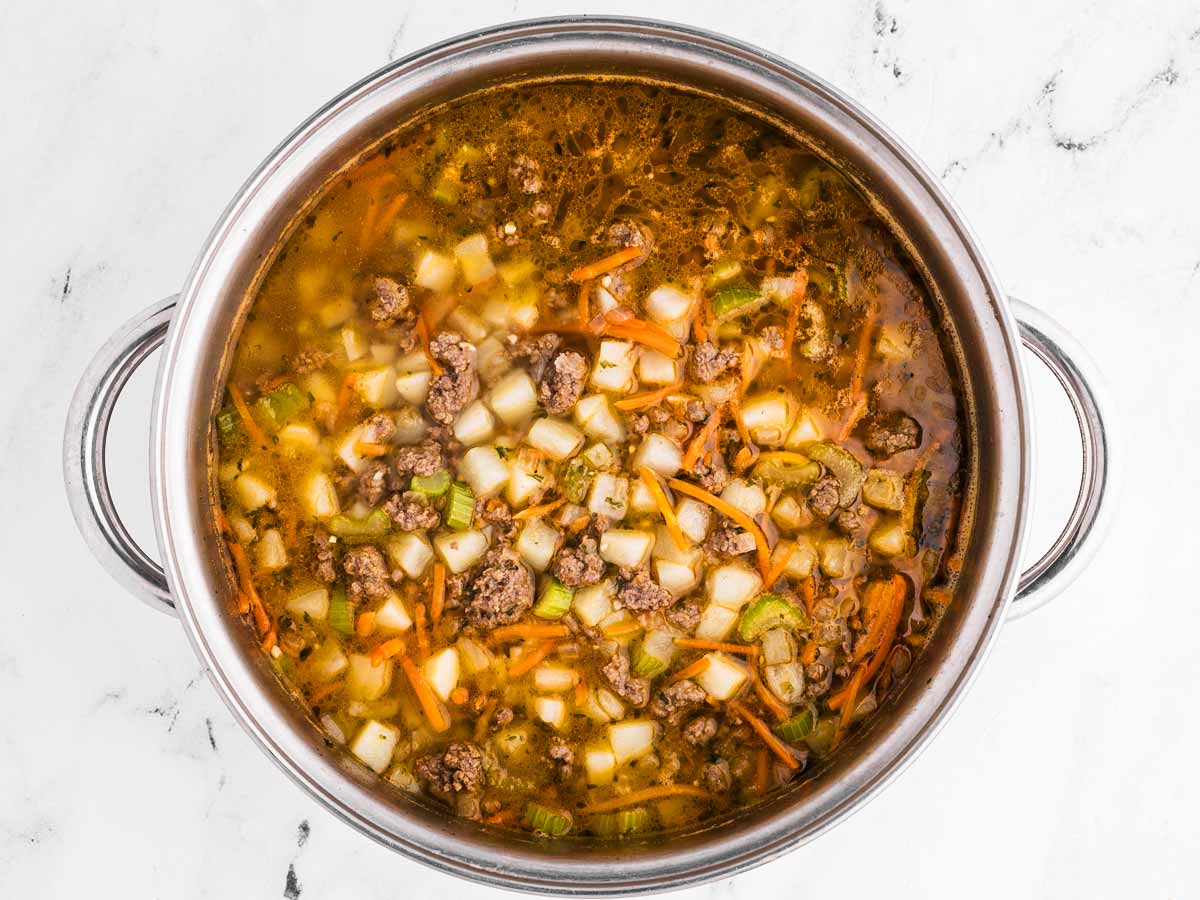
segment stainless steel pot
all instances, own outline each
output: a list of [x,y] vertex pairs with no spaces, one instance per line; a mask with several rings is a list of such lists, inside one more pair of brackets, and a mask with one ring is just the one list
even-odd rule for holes
[[[1101,539],[1113,495],[1114,456],[1098,378],[1086,355],[1049,319],[1004,295],[973,238],[937,180],[877,121],[821,79],[761,50],[695,29],[641,20],[584,18],[531,21],[469,34],[399,60],[346,91],[312,116],[277,148],[236,195],[207,240],[181,293],[135,317],[100,350],[78,386],[67,425],[63,463],[67,488],[80,530],[99,560],[132,593],[179,618],[219,693],[248,732],[281,768],[335,814],[378,841],[435,868],[484,883],[531,891],[591,895],[657,891],[722,878],[769,860],[817,835],[857,809],[899,773],[940,727],[977,671],[1002,621],[1044,603],[1082,570]],[[749,811],[690,833],[616,847],[524,840],[425,809],[322,741],[302,710],[286,695],[236,614],[210,517],[207,439],[210,418],[255,272],[284,227],[326,178],[354,154],[420,110],[492,83],[599,73],[644,77],[723,95],[793,128],[842,167],[893,221],[931,285],[958,353],[973,436],[971,459],[976,481],[972,527],[958,596],[906,684],[815,778]],[[1084,449],[1084,475],[1075,510],[1059,541],[1023,576],[1018,563],[1030,502],[1028,402],[1019,351],[1022,341],[1053,370],[1076,408]],[[114,509],[105,474],[104,441],[113,404],[133,370],[164,342],[153,415],[151,473],[161,568],[131,538]]]

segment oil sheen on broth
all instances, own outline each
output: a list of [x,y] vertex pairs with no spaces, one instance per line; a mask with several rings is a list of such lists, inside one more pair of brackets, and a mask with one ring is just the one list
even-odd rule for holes
[[708,97],[620,81],[540,84],[477,96],[410,122],[330,182],[288,234],[262,277],[237,345],[215,424],[220,512],[241,612],[313,725],[380,775],[379,791],[402,790],[461,816],[555,840],[627,837],[699,824],[798,783],[849,738],[899,684],[953,596],[965,450],[959,395],[924,289],[886,226],[842,176],[788,134]]

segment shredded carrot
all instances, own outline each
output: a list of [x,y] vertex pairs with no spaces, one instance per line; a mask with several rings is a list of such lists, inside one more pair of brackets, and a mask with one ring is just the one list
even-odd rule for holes
[[852,719],[859,693],[866,679],[866,667],[860,665],[854,672],[845,688],[845,695],[838,722],[832,743],[830,748],[836,748],[840,743]]
[[441,563],[435,563],[433,570],[430,605],[430,618],[435,624],[440,621],[444,608],[446,588],[446,567]]
[[572,271],[569,276],[570,280],[577,283],[595,279],[640,256],[642,252],[641,248],[632,246],[622,249],[590,264],[582,266]]
[[371,458],[376,458],[386,455],[391,449],[389,445],[375,442],[356,442],[355,447],[355,451],[361,456]]
[[440,733],[449,729],[450,725],[436,698],[420,670],[409,656],[405,655],[401,657],[401,665],[426,716],[435,732]]
[[769,726],[753,714],[737,701],[729,701],[728,708],[750,725],[764,742],[789,768],[794,770],[799,768],[799,764],[788,748],[771,730]]
[[679,550],[688,550],[689,543],[682,531],[674,511],[660,483],[657,475],[646,466],[640,466],[637,473],[651,495],[663,518],[665,526]]
[[276,625],[272,624],[269,631],[263,639],[260,645],[260,649],[265,653],[270,653],[276,645],[278,635]]
[[770,754],[768,750],[764,749],[760,749],[756,755],[755,787],[760,794],[766,793],[769,787],[769,760]]
[[491,718],[498,704],[497,698],[490,698],[480,712],[475,724],[473,735],[476,742],[481,742],[485,739],[490,723]]
[[751,674],[752,685],[763,706],[771,712],[778,720],[783,721],[789,717],[789,708],[780,701],[775,696],[762,681],[757,669],[757,665],[752,665]]
[[589,323],[590,317],[589,296],[591,285],[587,280],[580,284],[577,301],[577,307],[579,322],[581,325],[585,326]]
[[636,394],[624,399],[616,401],[614,405],[619,409],[626,412],[633,411],[657,405],[682,387],[682,381],[673,383],[652,391]]
[[770,556],[771,550],[766,537],[761,528],[746,513],[707,491],[691,483],[670,477],[668,484],[677,491],[704,502],[732,520],[753,536],[756,544],[759,569],[764,576],[770,571]]
[[673,683],[697,676],[705,671],[711,663],[710,659],[706,655],[696,660],[677,672],[668,679],[667,684]]
[[865,395],[860,394],[856,399],[845,421],[839,431],[837,437],[838,442],[846,441],[850,436],[867,410],[867,400]]
[[712,439],[720,425],[721,417],[720,409],[717,409],[709,418],[701,430],[690,443],[682,461],[682,468],[686,471],[691,471]]
[[415,603],[414,612],[414,617],[419,659],[423,662],[428,659],[430,647],[427,629],[426,610],[425,603]]
[[706,342],[709,338],[708,331],[705,320],[708,301],[707,296],[702,296],[695,306],[693,312],[693,329],[697,342]]
[[613,638],[623,637],[635,634],[642,630],[643,626],[636,620],[619,623],[603,629],[603,633],[606,637]]
[[338,689],[342,687],[342,682],[335,681],[322,686],[313,692],[308,699],[310,706],[316,706],[334,694]]
[[583,514],[574,520],[567,528],[568,532],[573,535],[577,534],[585,529],[590,522],[590,518],[587,514]]
[[751,456],[750,463],[757,457],[758,453],[757,448],[743,420],[740,399],[735,397],[730,400],[730,406],[735,418],[735,423],[741,440],[743,445],[743,450],[748,450]]
[[269,632],[271,624],[264,605],[254,585],[251,567],[244,548],[233,540],[226,540],[240,585],[239,608],[240,613],[252,612],[256,628],[260,638]]
[[870,353],[870,341],[873,331],[874,320],[873,316],[868,315],[864,321],[859,337],[859,341],[856,351],[855,362],[850,385],[850,395],[856,397],[861,393],[866,367]]
[[365,611],[357,617],[355,628],[356,635],[360,638],[365,638],[370,636],[374,632],[376,612],[372,611]]
[[635,318],[619,322],[607,322],[602,333],[607,336],[631,340],[648,346],[671,358],[678,357],[682,349],[678,341],[658,325]]
[[239,615],[245,615],[249,613],[251,606],[248,595],[240,589],[237,594],[237,608]]
[[815,575],[810,574],[809,578],[804,580],[801,584],[801,595],[802,601],[810,618],[812,617],[815,604],[816,592]]
[[771,568],[764,580],[764,590],[770,590],[785,571],[790,560],[797,548],[797,544],[793,541],[782,553],[779,560]]
[[523,520],[543,517],[566,503],[567,498],[563,497],[555,501],[540,505],[528,507],[511,516],[515,520]]
[[[370,252],[379,241],[385,236],[387,229],[391,226],[408,199],[408,195],[402,193],[394,197],[383,209],[378,215],[373,225],[369,231],[365,231],[362,246],[363,252]],[[371,209],[377,209],[376,204]]]
[[350,373],[345,376],[338,394],[336,405],[336,414],[338,419],[341,419],[352,401],[357,382],[357,375],[354,373]]
[[531,670],[554,651],[558,642],[554,640],[544,640],[536,647],[523,653],[517,660],[510,665],[508,672],[510,679],[519,678]]
[[539,638],[557,638],[566,637],[569,633],[568,627],[563,624],[523,624],[518,624],[498,627],[491,632],[489,641],[493,643],[516,640]]
[[800,659],[801,663],[806,666],[816,662],[819,652],[819,646],[816,641],[810,640],[805,643],[801,652]]
[[431,350],[430,331],[427,323],[423,316],[417,316],[416,328],[423,352],[429,363],[434,378],[441,375],[443,371],[442,367],[434,357]]
[[488,816],[483,819],[484,824],[497,825],[509,825],[517,823],[517,813],[511,809],[505,809]]
[[[873,677],[885,661],[893,646],[907,593],[907,583],[902,575],[896,574],[887,582],[872,582],[868,587],[868,606],[877,610],[867,632],[859,643],[852,661],[861,664],[869,654],[874,654],[861,667],[864,682]],[[832,710],[843,708],[851,698],[851,682],[828,699],[827,706]]]
[[575,685],[574,692],[574,699],[576,707],[581,708],[586,704],[588,696],[588,685],[586,679],[581,678]]
[[237,412],[249,436],[262,449],[269,449],[270,441],[265,433],[253,417],[244,397],[238,386],[231,381],[228,385],[229,394]]
[[784,350],[789,377],[794,373],[794,358],[793,349],[799,322],[799,317],[803,298],[807,288],[808,279],[806,270],[801,269],[796,272],[787,321],[785,336]]
[[699,649],[724,652],[737,655],[756,656],[758,652],[758,647],[751,645],[739,644],[705,640],[701,639],[684,637],[676,637],[674,641],[676,645],[691,649]]
[[469,692],[467,688],[460,686],[454,688],[450,693],[449,697],[451,703],[461,706],[467,703],[469,699]]
[[396,637],[384,641],[372,649],[369,656],[372,666],[378,667],[386,660],[408,652],[404,638]]
[[653,786],[617,797],[587,805],[579,811],[584,814],[594,814],[608,812],[644,803],[651,802],[675,796],[690,796],[705,800],[713,799],[711,794],[693,785],[683,784],[666,784]]

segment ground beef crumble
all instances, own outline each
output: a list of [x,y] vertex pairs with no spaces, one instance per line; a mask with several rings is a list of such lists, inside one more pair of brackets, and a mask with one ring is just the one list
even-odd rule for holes
[[650,705],[650,711],[656,716],[665,718],[675,714],[704,704],[707,698],[707,693],[698,685],[689,679],[685,679],[656,691]]
[[391,495],[384,503],[382,508],[401,531],[408,532],[436,527],[441,521],[438,511],[431,506],[423,495],[410,491],[402,494],[398,493]]
[[668,591],[656,582],[652,580],[645,569],[639,569],[627,579],[622,579],[618,586],[617,597],[619,604],[632,611],[639,612],[662,609],[672,604],[675,600]]
[[425,405],[434,421],[449,425],[459,412],[478,394],[479,386],[476,363],[475,347],[454,332],[445,331],[435,335],[430,344],[430,353],[443,368],[442,373],[433,379]]
[[452,742],[443,753],[423,757],[415,763],[414,770],[417,775],[428,782],[431,789],[444,796],[462,793],[474,793],[482,787],[484,778],[483,755],[479,747],[469,742]]
[[539,388],[539,402],[551,414],[561,414],[573,408],[582,394],[588,368],[585,358],[575,351],[563,351],[557,353],[552,357],[543,374]]
[[610,659],[600,670],[601,674],[615,693],[635,707],[644,707],[649,699],[650,682],[647,678],[631,675],[629,657],[625,649],[618,646]]
[[510,547],[502,545],[491,549],[470,584],[469,594],[465,599],[464,612],[469,623],[478,628],[489,630],[501,625],[514,623],[532,606],[534,594],[533,578],[529,570]]
[[409,474],[426,477],[431,475],[445,467],[444,456],[442,447],[436,440],[428,439],[417,445],[397,448],[393,457],[393,465],[396,471],[401,474]]
[[381,552],[375,546],[364,546],[348,549],[343,558],[343,569],[349,577],[348,590],[352,599],[358,600],[365,597],[372,600],[383,599],[388,595],[390,587],[387,568]]
[[695,345],[688,364],[689,372],[694,379],[707,384],[713,382],[726,372],[737,368],[740,362],[739,354],[733,348],[722,349],[707,340]]

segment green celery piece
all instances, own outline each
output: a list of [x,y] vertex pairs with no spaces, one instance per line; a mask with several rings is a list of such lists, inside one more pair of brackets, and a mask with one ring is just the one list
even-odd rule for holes
[[335,586],[331,594],[328,616],[329,625],[338,633],[347,636],[353,632],[353,612],[345,589],[340,584]]
[[536,616],[546,619],[559,619],[569,611],[572,603],[574,592],[553,577],[548,577],[543,584],[537,604],[533,607],[533,612]]
[[390,532],[392,524],[390,517],[381,509],[375,509],[362,519],[353,519],[345,515],[336,515],[329,520],[329,531],[340,539],[349,543],[368,542],[384,537]]
[[524,819],[524,825],[534,831],[556,837],[564,835],[570,831],[572,824],[571,815],[566,811],[553,808],[531,801],[526,808]]
[[411,489],[431,498],[440,497],[448,491],[451,484],[450,473],[445,470],[440,470],[428,476],[413,476],[411,480]]
[[473,523],[475,499],[473,492],[469,486],[461,482],[454,482],[449,489],[449,495],[446,510],[446,525],[453,530],[460,531],[469,529]]
[[285,382],[257,399],[254,404],[257,417],[268,431],[276,432],[291,419],[308,409],[311,404],[310,398],[291,382]]
[[787,741],[796,742],[804,740],[812,733],[816,723],[816,717],[813,708],[808,708],[803,710],[776,726],[777,733]]
[[737,314],[743,310],[748,311],[761,297],[759,291],[742,280],[724,285],[717,290],[713,297],[712,306],[714,315],[719,321]]
[[809,623],[805,612],[777,594],[764,594],[747,606],[741,617],[738,628],[740,637],[745,641],[753,641],[765,632],[773,628],[782,627],[794,631],[807,628]]

